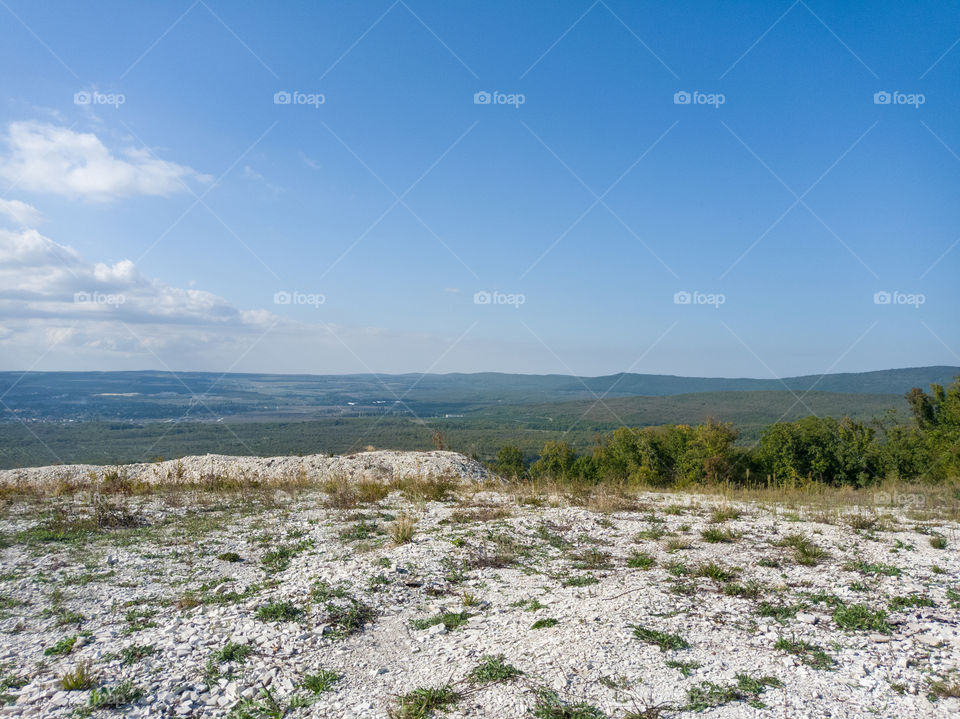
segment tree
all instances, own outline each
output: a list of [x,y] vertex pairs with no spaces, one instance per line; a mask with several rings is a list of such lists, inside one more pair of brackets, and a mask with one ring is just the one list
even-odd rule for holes
[[518,447],[514,445],[505,445],[498,450],[494,464],[494,471],[501,476],[515,479],[523,477],[526,473],[526,465],[522,450]]

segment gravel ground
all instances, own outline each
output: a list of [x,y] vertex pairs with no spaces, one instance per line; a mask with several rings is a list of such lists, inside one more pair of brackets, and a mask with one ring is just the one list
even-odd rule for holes
[[[89,712],[94,716],[371,717],[417,718],[411,691],[449,686],[433,716],[562,719],[666,717],[947,717],[959,714],[960,658],[958,524],[897,513],[812,512],[685,494],[598,495],[580,505],[563,498],[516,495],[493,488],[423,481],[393,484],[392,491],[329,494],[312,488],[293,493],[266,489],[227,496],[197,491],[108,500],[80,496],[7,500],[0,522],[2,561],[0,589],[0,685],[5,715],[54,717]],[[78,690],[63,690],[61,677],[84,666]]]

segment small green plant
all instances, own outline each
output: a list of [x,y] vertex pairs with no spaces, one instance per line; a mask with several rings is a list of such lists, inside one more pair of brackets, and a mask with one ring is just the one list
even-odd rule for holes
[[723,591],[725,595],[751,599],[756,599],[763,595],[763,586],[758,582],[754,580],[750,580],[744,583],[729,583],[724,586]]
[[243,663],[253,652],[252,647],[247,644],[236,643],[229,640],[223,647],[212,654],[212,658],[217,662],[224,663],[229,662],[238,663]]
[[600,581],[596,577],[590,574],[583,574],[570,577],[567,578],[562,581],[563,586],[572,587],[582,587],[596,584]]
[[535,719],[606,719],[606,715],[596,707],[585,703],[569,703],[562,701],[556,693],[542,688],[537,694],[536,704],[531,712]]
[[466,625],[473,614],[466,612],[446,612],[432,617],[421,619],[414,619],[409,622],[414,629],[422,630],[436,625],[443,624],[447,631],[453,631],[462,626]]
[[652,568],[656,565],[656,561],[653,556],[645,552],[638,551],[631,554],[627,561],[627,566],[631,568],[635,568],[644,570],[648,570]]
[[636,625],[631,625],[635,637],[647,643],[656,645],[663,651],[686,649],[690,646],[683,638],[678,635],[651,629]]
[[886,613],[881,610],[875,612],[865,605],[858,604],[847,606],[840,606],[835,609],[833,615],[833,620],[840,628],[851,631],[874,631],[879,633],[888,634],[892,632],[892,627],[886,622]]
[[121,650],[119,655],[121,659],[121,663],[125,665],[131,665],[138,662],[145,657],[153,655],[156,651],[154,645],[142,645],[132,644]]
[[234,552],[225,552],[218,555],[217,558],[222,561],[225,561],[231,563],[237,563],[242,561],[241,557],[238,553]]
[[693,661],[670,660],[666,660],[665,664],[667,667],[676,669],[685,677],[690,677],[694,670],[701,667],[700,663]]
[[75,644],[79,636],[74,635],[60,640],[52,646],[45,649],[43,654],[46,656],[60,656],[68,654],[72,651]]
[[698,566],[694,572],[694,576],[712,579],[715,581],[725,583],[733,581],[738,576],[738,570],[724,567],[713,562],[708,562]]
[[774,646],[775,649],[795,655],[805,664],[815,669],[824,670],[833,668],[835,662],[822,648],[815,644],[804,641],[779,637]]
[[927,698],[931,701],[936,701],[942,698],[960,698],[960,682],[943,679],[939,679],[934,681],[929,684]]
[[758,616],[772,618],[781,623],[796,616],[798,612],[802,607],[798,605],[775,604],[767,601],[763,601],[758,605],[757,612]]
[[346,604],[330,602],[326,604],[326,622],[331,625],[339,636],[346,636],[361,631],[367,623],[373,622],[376,617],[375,611],[369,606],[351,597]]
[[932,548],[940,550],[944,549],[948,546],[948,542],[944,536],[937,534],[934,535],[929,538],[929,543]]
[[901,571],[897,566],[880,563],[868,563],[861,561],[847,563],[844,568],[849,571],[857,571],[863,574],[880,575],[891,577],[901,575]]
[[578,569],[607,569],[612,567],[611,557],[609,553],[593,548],[588,548],[572,555],[573,562],[573,566]]
[[156,610],[148,608],[135,608],[127,611],[124,618],[127,624],[123,631],[124,635],[129,635],[147,628],[157,627],[156,622],[152,619],[156,614]]
[[61,689],[65,691],[73,691],[89,689],[93,684],[94,678],[90,670],[91,665],[89,661],[77,665],[74,670],[64,673],[59,680]]
[[816,544],[806,536],[801,534],[791,534],[786,537],[780,542],[781,546],[789,547],[794,549],[796,563],[806,566],[814,566],[821,560],[829,557],[829,552]]
[[287,569],[295,556],[302,552],[309,546],[309,542],[303,542],[297,545],[283,545],[270,552],[266,553],[262,558],[261,562],[267,570],[274,573],[281,572]]
[[483,655],[477,665],[468,673],[467,678],[470,682],[478,684],[506,681],[524,673],[506,662],[504,655]]
[[428,688],[418,688],[397,698],[397,705],[388,712],[389,719],[425,719],[434,715],[437,711],[442,711],[455,704],[461,699],[460,694],[449,684],[440,687]]
[[768,686],[775,687],[783,686],[780,681],[772,677],[763,677],[756,679],[746,674],[737,674],[737,683],[729,685],[721,685],[710,682],[702,682],[698,685],[688,689],[687,702],[685,710],[698,712],[737,701],[745,701],[755,708],[764,708],[764,703],[758,698]]
[[545,618],[535,621],[531,627],[531,629],[536,629],[549,628],[555,626],[559,623],[557,619],[553,618]]
[[734,520],[740,518],[740,512],[736,509],[732,507],[717,507],[712,512],[710,521],[713,523],[722,523],[730,520]]
[[934,602],[926,595],[912,594],[893,597],[889,603],[889,607],[891,611],[900,611],[909,607],[935,607]]
[[259,607],[256,614],[257,619],[264,621],[282,621],[286,622],[297,621],[303,617],[305,613],[304,610],[289,602],[281,601],[274,601]]
[[711,527],[701,531],[701,536],[706,542],[713,543],[734,543],[740,536],[731,530],[726,530],[719,527]]
[[341,675],[337,674],[336,672],[324,669],[320,669],[315,673],[305,675],[301,685],[305,689],[316,695],[332,690],[334,684],[341,679]]

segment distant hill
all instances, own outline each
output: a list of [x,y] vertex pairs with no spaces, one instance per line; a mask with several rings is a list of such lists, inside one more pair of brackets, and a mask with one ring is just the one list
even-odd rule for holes
[[777,421],[791,421],[810,415],[841,417],[846,416],[865,421],[881,417],[889,410],[897,410],[901,419],[906,419],[909,407],[902,394],[839,393],[814,391],[805,394],[801,392],[756,390],[746,391],[711,392],[649,397],[607,397],[602,402],[595,399],[501,407],[478,413],[488,420],[516,423],[531,429],[566,429],[573,426],[579,429],[605,430],[621,426],[646,426],[664,424],[697,424],[712,419],[734,423],[745,436],[753,436],[764,426]]
[[[430,417],[483,412],[504,406],[622,397],[660,397],[692,393],[810,391],[853,394],[902,395],[914,386],[926,388],[930,383],[949,383],[960,368],[942,366],[772,379],[686,377],[626,373],[600,377],[487,373],[466,374],[344,375],[303,375],[176,373],[151,371],[119,372],[0,372],[0,395],[19,418],[45,421],[74,420],[156,420],[188,418],[199,420],[245,417],[261,420],[387,415]],[[9,421],[15,418],[7,411],[0,418]]]

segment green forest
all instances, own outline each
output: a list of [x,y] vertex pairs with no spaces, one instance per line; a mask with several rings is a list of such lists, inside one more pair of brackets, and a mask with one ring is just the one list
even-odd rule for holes
[[808,481],[837,486],[867,486],[882,479],[941,481],[960,477],[960,377],[947,387],[933,383],[928,393],[916,387],[905,395],[912,415],[908,422],[865,422],[848,418],[808,416],[792,421],[778,421],[764,428],[757,442],[746,447],[737,444],[738,432],[732,423],[710,421],[693,426],[676,424],[639,428],[622,427],[599,437],[591,450],[579,453],[566,441],[547,441],[535,461],[528,465],[520,447],[511,444],[500,448],[493,466],[500,474],[521,478],[549,478],[564,481],[633,483],[661,487],[685,487],[708,483],[792,483]]

